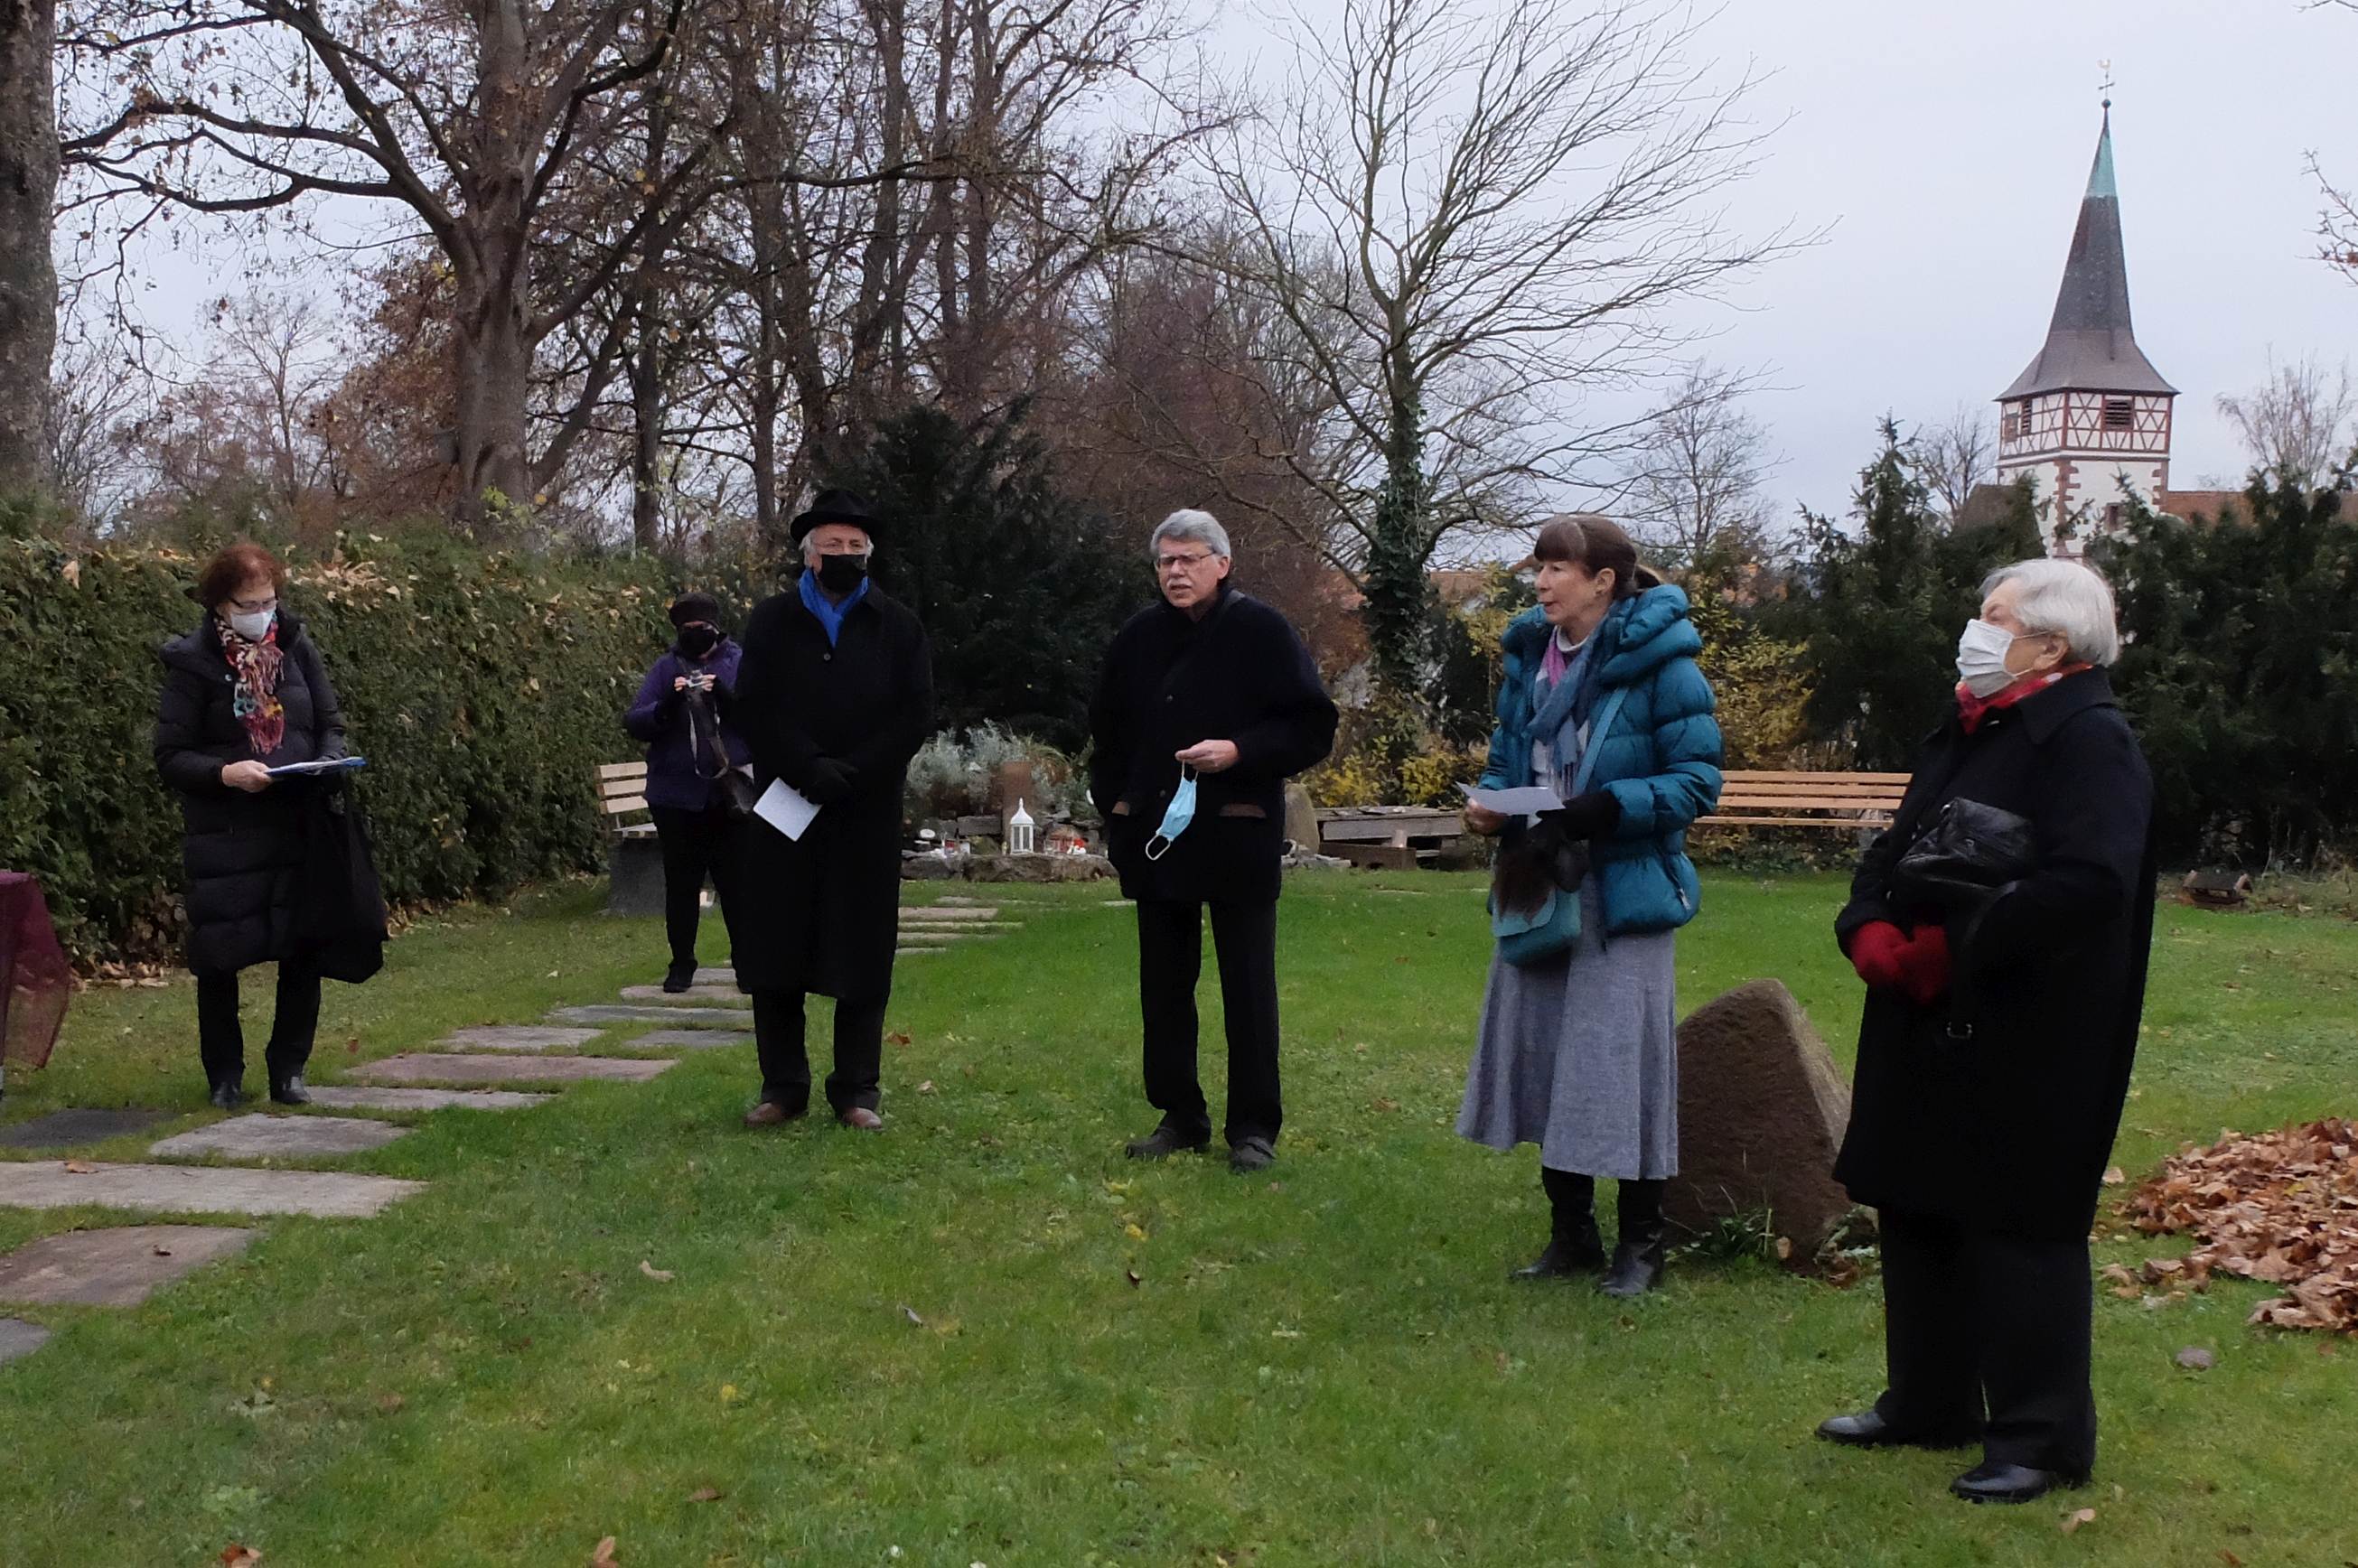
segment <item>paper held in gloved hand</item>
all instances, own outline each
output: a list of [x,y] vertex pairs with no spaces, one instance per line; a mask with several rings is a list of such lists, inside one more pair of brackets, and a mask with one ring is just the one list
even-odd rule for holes
[[774,780],[755,803],[754,814],[791,839],[798,840],[821,808],[781,780]]
[[1460,788],[1470,804],[1507,816],[1523,816],[1560,808],[1563,803],[1553,789],[1543,786],[1529,786],[1502,789],[1480,789],[1461,784]]

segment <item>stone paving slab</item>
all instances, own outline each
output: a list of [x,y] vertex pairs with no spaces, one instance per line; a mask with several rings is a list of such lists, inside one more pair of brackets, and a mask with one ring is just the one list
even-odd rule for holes
[[512,1025],[482,1025],[458,1029],[438,1043],[447,1049],[537,1052],[557,1048],[576,1048],[598,1040],[605,1032],[596,1028]]
[[188,1158],[217,1153],[245,1160],[340,1156],[373,1150],[410,1133],[411,1128],[362,1119],[252,1114],[235,1117],[163,1140],[150,1147],[151,1157]]
[[178,1113],[159,1110],[128,1109],[66,1108],[0,1129],[0,1147],[38,1150],[63,1149],[125,1134],[142,1132],[174,1119]]
[[659,1030],[631,1038],[620,1043],[630,1047],[659,1047],[694,1049],[710,1049],[754,1044],[756,1036],[751,1033],[736,1033],[713,1030]]
[[733,968],[701,967],[693,973],[693,983],[699,986],[723,986],[734,989],[736,983],[736,973]]
[[640,1081],[651,1078],[676,1065],[676,1061],[580,1056],[539,1057],[420,1053],[399,1055],[373,1063],[352,1073],[352,1076],[384,1083],[477,1084],[598,1080]]
[[902,935],[922,934],[957,936],[971,935],[983,935],[1022,929],[1022,924],[1013,922],[953,922],[911,921],[903,920],[898,927]]
[[51,1336],[51,1331],[40,1325],[16,1318],[0,1317],[0,1365],[27,1356],[41,1347]]
[[499,1111],[528,1109],[557,1098],[552,1094],[509,1091],[352,1086],[309,1086],[313,1108],[332,1110],[352,1109],[427,1111],[452,1108]]
[[997,920],[1001,911],[989,906],[936,904],[929,906],[902,906],[899,916],[904,924],[914,919],[964,922]]
[[712,1004],[740,1009],[751,1008],[751,997],[737,990],[732,982],[730,986],[698,985],[682,993],[665,993],[660,985],[635,985],[623,988],[620,994],[626,1001],[650,1003],[668,1007],[694,1006]]
[[936,955],[951,951],[947,947],[925,946],[904,946],[896,947],[896,957]]
[[71,1172],[65,1162],[0,1162],[0,1206],[54,1208],[86,1205],[143,1211],[298,1215],[324,1217],[371,1217],[394,1202],[425,1190],[425,1183],[345,1173],[97,1162]]
[[258,1232],[249,1228],[165,1225],[124,1227],[79,1231],[40,1238],[0,1259],[0,1301],[22,1303],[127,1307],[138,1305],[158,1288],[174,1281],[211,1260],[243,1250]]
[[557,1022],[606,1024],[641,1022],[688,1027],[742,1028],[746,1016],[744,1009],[682,1006],[667,1007],[600,1004],[560,1008],[551,1011],[547,1017]]

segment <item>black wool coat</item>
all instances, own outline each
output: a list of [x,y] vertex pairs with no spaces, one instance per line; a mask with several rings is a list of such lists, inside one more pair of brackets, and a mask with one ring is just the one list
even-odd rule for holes
[[731,716],[751,753],[757,788],[780,779],[823,807],[798,842],[755,817],[739,824],[735,863],[721,893],[741,989],[808,991],[858,1002],[888,995],[897,936],[904,785],[908,763],[932,730],[933,682],[928,640],[914,613],[872,586],[849,613],[835,646],[795,590],[774,595],[755,608],[745,632]]
[[282,780],[256,795],[222,785],[219,773],[229,762],[251,760],[276,766],[346,755],[341,709],[319,650],[297,619],[281,611],[277,634],[283,658],[276,695],[285,711],[285,734],[277,750],[258,757],[233,707],[233,676],[213,617],[159,650],[165,671],[153,752],[161,778],[179,797],[184,817],[183,853],[189,931],[186,961],[196,973],[229,972],[296,955],[304,924],[301,887],[307,849],[304,809],[308,795],[326,786],[315,780]]
[[[1252,903],[1276,900],[1282,885],[1285,779],[1325,760],[1334,743],[1338,716],[1302,639],[1279,611],[1242,592],[1228,589],[1201,622],[1161,602],[1126,622],[1109,648],[1092,706],[1091,797],[1104,818],[1108,848],[1127,897],[1139,900]],[[1228,740],[1239,748],[1234,768],[1199,776],[1194,822],[1163,856],[1150,862],[1144,851],[1182,778],[1175,753],[1206,740]]]
[[2061,1241],[2087,1236],[2123,1108],[2137,1040],[2153,928],[2156,882],[2150,773],[2104,672],[2087,670],[1985,719],[1970,736],[1954,718],[1927,743],[1893,826],[1863,854],[1836,934],[1846,953],[1861,926],[1884,919],[1907,928],[1940,916],[1895,903],[1888,871],[1943,801],[1967,798],[2026,816],[2034,825],[2038,867],[1974,916],[1948,921],[1955,981],[1950,995],[1925,1008],[1895,990],[1870,989],[1863,1017],[1849,1128],[1833,1172],[1857,1203],[1947,1216],[1985,1229]]

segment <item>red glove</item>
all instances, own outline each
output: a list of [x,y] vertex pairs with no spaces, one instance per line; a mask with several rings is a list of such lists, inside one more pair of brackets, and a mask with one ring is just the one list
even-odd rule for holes
[[1930,1007],[1951,989],[1952,961],[1944,926],[1933,922],[1917,928],[1908,938],[1900,955],[1898,984],[1918,1007]]
[[1858,976],[1871,989],[1893,989],[1902,984],[1903,964],[1911,939],[1896,925],[1885,920],[1865,925],[1852,935],[1850,957]]

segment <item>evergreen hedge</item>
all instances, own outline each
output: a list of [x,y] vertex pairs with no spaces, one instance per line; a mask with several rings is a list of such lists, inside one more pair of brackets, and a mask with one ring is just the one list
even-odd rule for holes
[[[346,535],[331,561],[293,559],[284,600],[317,639],[343,702],[352,750],[370,760],[359,779],[389,900],[410,904],[503,895],[527,880],[596,868],[604,840],[593,768],[637,754],[618,721],[644,671],[668,641],[667,590],[654,562],[570,564],[481,553],[438,537],[412,543]],[[45,539],[0,539],[0,867],[38,874],[68,946],[81,960],[172,957],[179,946],[179,809],[152,765],[151,737],[162,672],[155,650],[198,621],[190,591],[199,562],[188,554],[137,546],[76,550]]]

